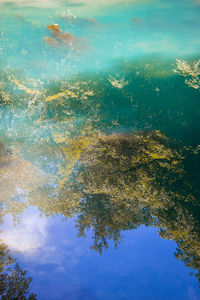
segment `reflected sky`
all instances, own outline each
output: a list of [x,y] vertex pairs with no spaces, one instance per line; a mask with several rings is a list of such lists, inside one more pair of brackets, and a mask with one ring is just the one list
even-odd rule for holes
[[18,260],[34,279],[33,288],[39,299],[138,299],[144,299],[148,296],[149,299],[198,299],[200,295],[197,284],[194,278],[189,275],[189,271],[182,263],[177,261],[173,255],[176,245],[173,241],[168,241],[160,239],[155,229],[147,228],[142,226],[136,231],[123,233],[123,243],[116,251],[112,245],[108,251],[101,255],[88,249],[91,242],[91,235],[89,235],[87,240],[83,238],[77,238],[77,232],[72,221],[64,221],[59,217],[46,219],[39,216],[39,212],[34,209],[25,212],[20,224],[15,227],[6,217],[3,229],[3,238],[11,250],[20,251],[21,254],[17,255]]

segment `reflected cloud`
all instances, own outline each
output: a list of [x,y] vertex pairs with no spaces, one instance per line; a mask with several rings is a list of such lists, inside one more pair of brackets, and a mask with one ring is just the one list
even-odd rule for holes
[[19,224],[15,225],[14,226],[12,218],[8,215],[4,217],[4,224],[2,227],[2,231],[0,235],[0,239],[6,244],[11,251],[16,251],[23,255],[25,260],[31,261],[38,266],[39,269],[38,273],[44,272],[46,275],[46,267],[53,266],[55,272],[62,273],[62,272],[69,273],[79,264],[79,258],[88,255],[90,251],[86,242],[85,246],[79,244],[79,238],[77,237],[72,223],[68,222],[61,223],[60,233],[57,238],[53,237],[51,231],[52,225],[55,226],[54,223],[60,222],[60,217],[52,218],[41,217],[38,210],[34,209],[27,209],[22,217]]
[[20,224],[19,224],[14,227],[10,221],[10,217],[5,216],[4,230],[1,234],[1,237],[11,250],[18,251],[26,255],[30,255],[34,254],[45,244],[47,236],[47,219],[40,217],[37,213],[33,213],[32,215],[25,213],[22,219]]
[[[79,265],[80,257],[86,256],[91,252],[88,248],[87,241],[85,246],[80,244],[80,240],[76,236],[74,230],[69,223],[62,223],[62,233],[58,238],[53,240],[49,239],[45,245],[40,249],[40,255],[36,256],[38,265],[45,267],[45,266],[54,265],[55,272],[61,272],[68,273],[72,271],[75,267]],[[67,243],[66,244],[65,234],[68,238]]]

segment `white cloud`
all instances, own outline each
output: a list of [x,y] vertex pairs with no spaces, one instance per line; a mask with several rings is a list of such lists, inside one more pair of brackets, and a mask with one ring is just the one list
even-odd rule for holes
[[25,213],[19,225],[14,226],[8,217],[5,218],[5,222],[4,229],[0,236],[4,242],[4,243],[8,245],[9,249],[28,255],[31,255],[37,252],[45,243],[47,236],[47,231],[46,229],[47,223],[46,219],[41,217],[37,213],[33,212],[35,213],[31,215]]

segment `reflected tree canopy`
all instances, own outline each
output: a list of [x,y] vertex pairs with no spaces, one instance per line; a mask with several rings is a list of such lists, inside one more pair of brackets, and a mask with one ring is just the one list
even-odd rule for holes
[[31,277],[27,275],[27,271],[24,271],[19,265],[13,257],[6,245],[0,241],[0,292],[0,296],[2,300],[25,300],[27,299],[32,300],[36,299],[36,297],[33,293],[29,293],[29,290],[32,279]]
[[[119,68],[126,71],[126,76],[113,75],[93,76],[92,80],[86,76],[69,81],[40,82],[36,80],[18,80],[17,74],[5,73],[1,75],[0,111],[1,115],[2,143],[0,151],[1,217],[8,213],[16,217],[28,206],[36,206],[47,216],[60,214],[67,218],[74,217],[80,236],[86,236],[90,229],[93,233],[93,243],[92,248],[102,253],[103,249],[109,247],[109,242],[113,241],[116,247],[122,240],[123,230],[134,230],[141,225],[158,227],[161,238],[172,239],[177,243],[176,258],[181,260],[189,267],[198,271],[197,276],[200,280],[200,195],[199,184],[200,156],[199,149],[195,143],[191,146],[167,137],[166,133],[173,137],[171,129],[162,125],[172,120],[177,126],[178,133],[182,132],[188,142],[186,131],[190,132],[192,126],[186,117],[183,130],[182,116],[188,115],[180,103],[174,116],[168,104],[168,87],[173,79],[171,99],[180,98],[176,93],[176,84],[182,87],[187,96],[193,91],[195,102],[199,96],[199,91],[189,87],[174,74],[161,74],[155,71],[153,65],[144,65],[145,76],[136,66],[127,71],[125,63]],[[26,274],[17,266],[5,277],[9,282],[18,275],[24,282],[24,290],[30,283],[29,279],[22,279]],[[144,129],[142,121],[139,127],[133,123],[132,118],[127,118],[127,113],[149,124],[151,118],[151,130]],[[158,128],[157,122],[158,117],[165,120],[157,131],[152,128]],[[129,75],[137,69],[140,75]],[[149,95],[153,98],[151,103],[142,99],[148,99]],[[123,116],[121,112],[125,106],[127,110]],[[196,117],[200,116],[199,107],[196,111]],[[137,82],[137,91],[132,88]],[[142,92],[138,93],[138,85]],[[142,89],[146,85],[145,93]],[[5,283],[4,294],[7,288]]]
[[[181,260],[190,268],[199,270],[199,245],[200,232],[199,223],[199,172],[200,161],[199,150],[188,147],[171,140],[158,131],[150,132],[136,132],[132,134],[124,134],[102,135],[95,139],[90,137],[79,138],[77,142],[82,152],[78,161],[74,166],[74,170],[70,177],[65,176],[62,169],[60,180],[58,180],[58,189],[53,199],[34,201],[32,196],[33,204],[37,204],[46,214],[59,213],[67,217],[74,216],[80,236],[84,236],[92,229],[94,242],[92,248],[102,253],[103,249],[109,247],[109,240],[113,241],[116,247],[121,242],[123,230],[132,230],[142,225],[159,227],[161,237],[174,240],[177,244],[176,258]],[[73,147],[76,156],[77,147]],[[88,147],[81,146],[81,142]],[[70,154],[65,148],[64,152]],[[69,170],[66,168],[67,176]]]

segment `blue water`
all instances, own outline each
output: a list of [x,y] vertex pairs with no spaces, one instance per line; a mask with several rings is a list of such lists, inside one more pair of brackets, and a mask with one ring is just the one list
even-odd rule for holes
[[67,299],[72,300],[107,299],[200,300],[199,284],[200,276],[200,190],[199,186],[200,162],[199,142],[200,130],[200,4],[199,0],[167,1],[162,0],[124,1],[65,1],[37,0],[30,2],[18,0],[12,2],[0,0],[0,225],[0,296],[4,299]]
[[[155,229],[149,228],[142,226],[136,231],[125,231],[123,234],[123,242],[116,251],[112,245],[110,249],[102,255],[90,250],[89,246],[92,244],[92,234],[90,233],[87,239],[77,237],[77,231],[74,227],[74,223],[70,221],[64,221],[59,217],[46,219],[40,218],[36,210],[25,211],[23,219],[20,225],[13,228],[9,224],[9,219],[5,220],[4,232],[3,236],[6,242],[21,253],[18,257],[20,263],[33,277],[32,289],[37,293],[39,299],[134,299],[154,299],[198,299],[199,293],[196,282],[193,277],[189,276],[188,270],[182,263],[177,261],[173,256],[176,246],[174,242],[160,239]],[[21,239],[19,244],[17,239]]]

